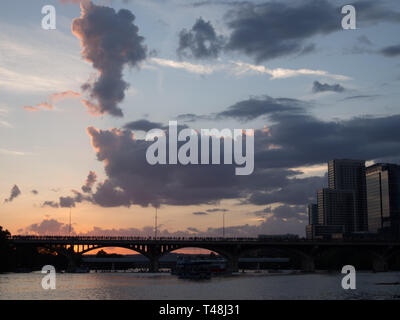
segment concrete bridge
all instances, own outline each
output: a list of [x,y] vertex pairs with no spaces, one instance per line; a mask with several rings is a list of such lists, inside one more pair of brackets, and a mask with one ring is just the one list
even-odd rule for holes
[[82,236],[15,236],[8,238],[15,247],[30,246],[47,249],[67,257],[69,262],[69,266],[74,267],[81,255],[95,249],[110,247],[117,247],[129,249],[142,254],[150,260],[150,272],[157,272],[160,258],[165,254],[183,248],[198,248],[207,249],[218,253],[228,261],[228,266],[231,271],[238,271],[238,261],[241,256],[252,251],[260,249],[271,249],[279,251],[301,262],[301,270],[309,272],[315,271],[315,258],[327,250],[336,250],[351,249],[350,252],[366,251],[371,259],[373,271],[386,271],[389,258],[400,252],[400,242],[388,241],[348,241],[340,240],[320,241],[267,238],[227,238],[197,237],[184,238],[176,237],[114,237],[96,236],[92,237]]

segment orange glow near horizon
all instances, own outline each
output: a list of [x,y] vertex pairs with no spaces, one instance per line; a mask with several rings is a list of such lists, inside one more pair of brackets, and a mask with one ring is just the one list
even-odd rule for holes
[[[119,247],[104,247],[102,248],[94,249],[88,252],[84,253],[84,255],[95,255],[100,251],[102,250],[109,254],[131,255],[136,255],[141,254],[133,250],[128,249]],[[205,249],[201,248],[189,247],[188,248],[176,249],[178,250],[171,251],[171,253],[182,254],[209,254],[214,251],[212,251]],[[75,251],[77,250],[76,245],[74,249]]]

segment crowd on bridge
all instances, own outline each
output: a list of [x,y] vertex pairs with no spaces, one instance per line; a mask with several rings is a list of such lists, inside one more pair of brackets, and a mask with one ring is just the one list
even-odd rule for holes
[[72,236],[50,235],[14,235],[9,237],[9,239],[22,240],[106,240],[121,241],[144,240],[148,241],[153,240],[157,240],[166,241],[170,240],[187,241],[256,241],[260,238],[250,237],[169,237],[137,236]]
[[262,236],[264,237],[201,237],[197,236],[191,237],[165,237],[143,236],[79,236],[57,235],[14,235],[9,237],[9,239],[14,240],[26,240],[47,241],[45,240],[54,241],[94,241],[92,240],[101,241],[106,241],[104,240],[113,241],[263,241],[267,240],[282,241],[291,241],[289,240],[305,241],[305,239],[298,238],[294,239],[290,237],[280,237],[274,236],[268,237]]

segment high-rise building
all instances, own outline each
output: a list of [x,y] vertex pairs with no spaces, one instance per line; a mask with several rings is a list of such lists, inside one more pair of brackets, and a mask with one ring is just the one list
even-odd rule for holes
[[325,188],[318,191],[317,195],[318,209],[318,224],[328,226],[342,226],[345,233],[354,232],[355,228],[354,222],[355,202],[354,190],[336,190],[328,188]]
[[318,205],[313,203],[309,203],[307,209],[308,209],[309,225],[317,225],[318,223]]
[[400,237],[400,166],[395,164],[390,164],[378,163],[367,168],[366,172],[367,190],[368,224],[369,232],[389,234],[396,237]]
[[360,231],[368,231],[367,199],[366,186],[366,175],[365,160],[338,159],[329,161],[328,166],[328,181],[329,189],[339,190],[354,191],[354,213],[353,222],[354,226],[352,231],[358,232]]

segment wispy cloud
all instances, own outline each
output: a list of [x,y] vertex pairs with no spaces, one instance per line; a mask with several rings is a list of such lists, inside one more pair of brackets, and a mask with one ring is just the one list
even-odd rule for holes
[[159,58],[151,58],[150,61],[151,62],[155,64],[163,67],[167,67],[175,69],[179,69],[184,70],[191,73],[201,74],[208,75],[213,73],[219,69],[223,69],[214,65],[210,65],[194,64],[187,62],[183,62],[165,59]]
[[0,154],[8,155],[19,156],[24,156],[33,155],[33,153],[29,152],[24,152],[11,150],[0,148]]
[[322,70],[316,70],[303,68],[299,69],[277,68],[271,69],[266,67],[262,65],[256,65],[240,62],[231,61],[232,64],[235,65],[234,73],[238,75],[245,74],[267,74],[271,76],[271,79],[277,79],[288,78],[306,75],[309,76],[319,76],[331,78],[338,80],[350,80],[351,78],[347,76],[342,75],[332,74],[326,71]]
[[[11,25],[4,23],[0,23],[0,28],[3,32],[0,36],[0,50],[2,54],[0,65],[0,87],[4,90],[15,92],[33,93],[44,92],[54,92],[60,90],[60,88],[73,88],[84,79],[89,66],[81,61],[75,54],[76,41],[72,35],[65,34],[58,30],[55,30],[43,37],[42,30],[35,28],[31,28],[27,25],[21,26]],[[56,41],[58,46],[53,46]]]
[[271,76],[270,80],[289,78],[301,76],[319,76],[343,81],[352,79],[349,77],[344,75],[332,74],[324,70],[317,70],[302,68],[298,69],[276,68],[271,69],[266,67],[263,65],[257,65],[236,61],[229,61],[228,63],[216,64],[195,64],[191,63],[159,58],[152,58],[148,60],[154,65],[176,69],[180,69],[192,73],[204,75],[209,75],[221,71],[230,73],[237,76],[256,75],[263,75],[263,74]]
[[12,128],[14,126],[12,125],[8,122],[4,120],[0,120],[0,127]]

